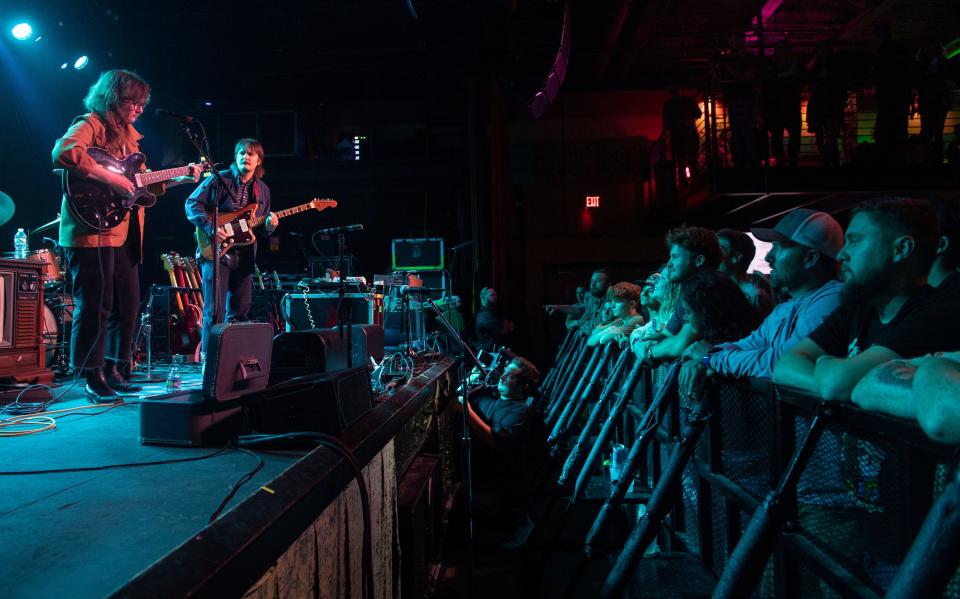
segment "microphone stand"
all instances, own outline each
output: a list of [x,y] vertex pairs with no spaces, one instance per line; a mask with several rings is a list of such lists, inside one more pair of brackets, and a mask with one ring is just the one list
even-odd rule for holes
[[[362,230],[362,224],[359,229],[351,229],[348,227],[337,227],[338,243],[338,270],[339,274],[338,297],[338,308],[337,313],[339,337],[342,339],[344,335],[344,320],[346,320],[347,327],[346,332],[347,344],[346,367],[353,368],[352,311],[353,307],[352,302],[344,304],[346,289],[346,274],[343,269],[344,267],[344,253],[346,242],[346,232],[353,230]],[[346,312],[346,318],[343,317]]]
[[211,241],[213,256],[213,304],[211,314],[212,321],[210,328],[218,323],[220,315],[220,254],[220,244],[217,234],[219,227],[219,220],[220,190],[225,190],[234,202],[237,196],[225,183],[223,178],[212,161],[209,160],[210,154],[209,138],[201,121],[194,117],[192,121],[198,125],[203,136],[199,140],[196,135],[189,127],[187,122],[180,122],[181,128],[185,135],[198,152],[202,159],[205,155],[212,168],[210,172],[215,178],[216,185],[211,194],[214,200],[213,209],[213,233]]
[[451,337],[457,340],[461,350],[459,364],[461,383],[463,389],[462,432],[462,448],[464,463],[465,481],[467,501],[466,509],[467,523],[467,558],[466,562],[467,576],[472,591],[472,579],[474,567],[474,558],[473,554],[474,538],[472,510],[473,500],[473,487],[471,454],[472,444],[469,423],[469,418],[471,387],[466,363],[483,373],[485,369],[475,353],[459,332],[451,324],[427,292],[410,289],[407,293],[417,293],[422,295],[421,302],[425,299],[436,314],[439,321]]

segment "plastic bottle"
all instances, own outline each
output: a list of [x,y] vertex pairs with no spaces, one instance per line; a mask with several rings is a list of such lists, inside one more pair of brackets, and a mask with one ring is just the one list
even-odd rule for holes
[[14,255],[16,259],[26,259],[28,248],[28,238],[23,228],[18,228],[14,238]]
[[182,381],[181,368],[183,355],[175,354],[172,358],[169,373],[166,382],[166,387],[167,391],[176,391],[180,389]]

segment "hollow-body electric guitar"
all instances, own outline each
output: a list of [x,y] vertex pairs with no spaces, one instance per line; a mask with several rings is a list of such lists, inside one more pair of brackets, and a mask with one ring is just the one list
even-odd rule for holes
[[[91,179],[77,177],[65,169],[62,170],[62,186],[69,208],[78,219],[91,228],[103,231],[111,229],[120,224],[133,206],[151,207],[156,205],[157,197],[146,189],[149,185],[164,182],[190,174],[190,166],[185,166],[155,171],[141,171],[146,158],[141,152],[131,153],[122,159],[117,159],[106,150],[96,147],[90,147],[86,150],[88,155],[102,167],[112,172],[122,175],[133,183],[133,194],[128,197],[120,197],[107,184]],[[204,163],[204,169],[209,170],[209,166]]]
[[[249,245],[255,242],[254,229],[262,225],[265,221],[266,216],[255,216],[259,205],[254,202],[238,211],[220,213],[218,221],[217,234],[219,238],[219,256],[223,257],[232,247]],[[320,211],[337,206],[337,200],[315,198],[309,202],[288,209],[272,212],[277,219],[312,209]],[[202,258],[213,261],[213,248],[209,237],[205,231],[198,227],[195,234]]]

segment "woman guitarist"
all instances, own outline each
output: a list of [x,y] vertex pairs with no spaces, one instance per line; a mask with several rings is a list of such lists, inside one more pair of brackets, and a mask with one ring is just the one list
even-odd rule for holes
[[[117,227],[102,231],[85,226],[70,209],[65,195],[62,203],[59,235],[72,276],[75,308],[71,338],[71,365],[84,371],[87,398],[94,402],[111,402],[118,399],[117,393],[132,393],[140,390],[128,381],[132,359],[132,343],[137,324],[140,292],[139,265],[142,260],[143,211],[135,206]],[[52,154],[55,165],[80,178],[99,182],[119,196],[130,197],[135,187],[130,180],[101,166],[86,151],[92,147],[102,148],[119,159],[138,151],[141,134],[132,126],[149,102],[150,86],[134,72],[123,70],[111,70],[101,74],[83,100],[88,112],[75,118],[66,133],[56,141]],[[180,177],[149,191],[159,195],[167,187],[199,179],[200,168],[190,165],[190,176]]]
[[[265,216],[264,229],[269,234],[276,228],[277,219],[270,211],[270,190],[262,180],[264,151],[261,142],[251,138],[243,138],[235,144],[235,161],[229,170],[221,171],[219,177],[209,177],[190,195],[185,204],[186,217],[209,237],[214,248],[218,247],[213,219],[213,206],[217,203],[221,214],[236,212],[253,202],[257,203],[256,216]],[[209,333],[213,323],[214,305],[222,316],[225,303],[227,309],[224,321],[240,321],[248,319],[252,295],[252,279],[256,249],[256,243],[230,249],[220,262],[219,287],[214,295],[213,262],[204,258],[198,248],[197,259],[202,272],[203,308],[201,347],[202,356],[206,356]]]

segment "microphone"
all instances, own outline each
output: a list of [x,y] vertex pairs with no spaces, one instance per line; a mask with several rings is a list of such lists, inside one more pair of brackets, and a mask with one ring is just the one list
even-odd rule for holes
[[356,224],[352,225],[320,229],[315,232],[315,234],[337,234],[349,232],[360,231],[364,228],[362,224]]
[[187,123],[191,123],[195,121],[195,117],[184,115],[166,110],[161,108],[155,109],[155,115],[159,117],[167,117],[182,121]]
[[451,252],[456,252],[467,248],[474,244],[474,240],[469,240],[456,245],[451,248]]
[[441,293],[446,291],[442,288],[414,287],[405,285],[400,287],[400,295],[420,294],[437,293]]

